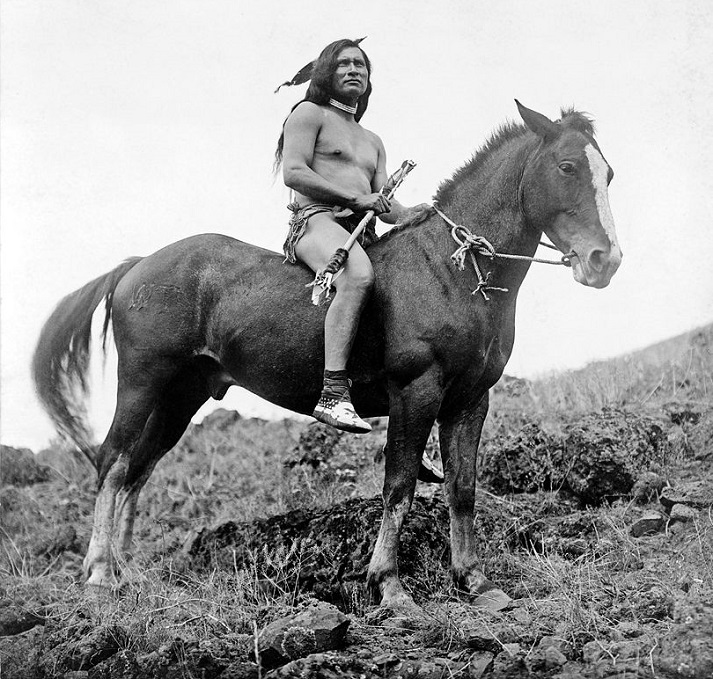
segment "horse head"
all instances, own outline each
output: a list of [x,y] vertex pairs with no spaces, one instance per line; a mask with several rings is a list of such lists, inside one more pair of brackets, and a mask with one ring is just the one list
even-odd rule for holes
[[585,116],[574,111],[564,112],[561,120],[556,122],[539,113],[525,107],[516,100],[520,114],[526,125],[540,139],[524,171],[520,188],[520,198],[523,212],[530,223],[548,236],[561,251],[569,255],[574,277],[579,283],[596,288],[606,287],[621,263],[622,254],[617,238],[608,199],[608,185],[613,176],[612,170],[602,154],[594,138],[592,122]]

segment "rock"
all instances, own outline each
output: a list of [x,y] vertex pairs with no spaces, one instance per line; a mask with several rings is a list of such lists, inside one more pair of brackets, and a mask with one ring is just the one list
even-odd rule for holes
[[594,505],[629,494],[642,470],[655,471],[666,463],[670,453],[670,445],[660,422],[651,416],[610,408],[571,420],[560,435],[549,434],[535,423],[526,424],[516,435],[508,437],[483,460],[479,474],[485,483],[501,494],[563,489],[573,493],[583,504]]
[[570,650],[570,644],[566,640],[559,637],[549,636],[544,636],[539,640],[538,648],[544,651],[550,648],[555,648],[564,654],[565,652]]
[[47,650],[44,646],[45,634],[45,628],[36,627],[23,633],[5,637],[0,637],[0,660],[2,664],[0,675],[4,679],[25,679],[37,677],[54,676],[42,670],[41,663],[42,657]]
[[664,465],[668,459],[670,448],[664,431],[659,421],[649,416],[606,407],[601,413],[589,414],[575,420],[567,426],[563,443],[563,463],[567,470],[566,483],[569,488],[582,502],[593,505],[629,494],[642,469],[655,470],[650,468]]
[[90,679],[131,679],[142,676],[140,665],[133,651],[126,649],[122,649],[107,659],[94,666],[88,674]]
[[622,621],[616,625],[615,631],[618,638],[633,638],[641,635],[642,633],[641,627],[638,622]]
[[503,591],[496,588],[482,593],[472,602],[475,607],[487,610],[491,612],[498,612],[504,610],[513,602],[512,598]]
[[655,511],[648,511],[641,516],[630,528],[630,532],[633,537],[639,537],[657,533],[665,526],[665,519],[663,515]]
[[91,668],[115,654],[127,641],[128,635],[124,629],[116,625],[105,625],[88,630],[88,634],[80,636],[76,641],[68,642],[64,648],[63,659],[69,670],[87,670]]
[[322,679],[379,679],[385,675],[372,663],[355,658],[335,653],[316,653],[303,658],[294,660],[263,675],[264,679],[305,679],[315,677]]
[[464,640],[468,648],[479,651],[499,652],[502,649],[500,641],[494,632],[491,625],[481,625],[463,629]]
[[490,652],[478,652],[471,656],[469,661],[467,673],[464,675],[470,679],[481,679],[492,667],[493,662],[495,655]]
[[380,668],[386,668],[397,664],[401,661],[398,656],[392,653],[383,653],[378,655],[373,658],[373,663],[375,664]]
[[557,648],[553,646],[550,646],[544,650],[545,664],[546,669],[551,670],[563,666],[567,661],[567,657]]
[[539,424],[529,423],[522,427],[518,433],[508,437],[490,454],[484,457],[478,471],[479,478],[499,494],[530,492],[545,489],[550,489],[560,481],[563,476],[558,464],[558,441],[540,428]]
[[636,481],[631,491],[632,499],[637,502],[643,504],[656,499],[666,484],[665,480],[657,473],[648,471],[641,474]]
[[671,508],[670,517],[670,523],[678,522],[685,523],[695,521],[699,516],[699,510],[684,504],[676,504]]
[[699,509],[704,509],[713,506],[713,484],[708,481],[696,481],[698,482],[682,483],[675,488],[669,487],[664,489],[661,494],[660,501],[663,506],[670,508],[677,504],[682,504]]
[[695,459],[709,461],[713,456],[713,409],[709,409],[701,418],[695,427],[691,427],[687,437],[689,446]]
[[685,604],[676,608],[674,615],[674,623],[659,640],[659,646],[654,652],[654,665],[659,672],[667,676],[689,679],[710,679],[713,675],[713,624],[713,607],[709,604],[699,603],[694,605]]
[[319,604],[308,608],[295,615],[282,618],[271,623],[260,633],[258,645],[261,664],[268,669],[308,655],[333,650],[342,647],[350,620],[335,607],[327,604]]
[[506,648],[495,657],[493,664],[492,674],[488,676],[494,679],[512,679],[531,676],[524,655],[521,650],[513,654],[508,647],[510,646],[519,648],[519,644],[505,644]]
[[522,653],[522,648],[520,644],[516,642],[512,642],[510,643],[504,643],[502,646],[503,651],[507,653],[511,656],[514,657]]
[[670,591],[666,588],[658,584],[654,584],[641,590],[638,590],[630,594],[630,604],[632,608],[636,610],[638,618],[643,621],[648,621],[663,620],[670,617],[672,613],[674,600]]
[[31,450],[24,448],[14,448],[10,446],[0,445],[0,487],[8,485],[25,486],[47,481],[51,478],[51,470],[47,467],[38,464]]
[[663,404],[662,409],[675,425],[692,424],[698,424],[703,414],[704,410],[700,404],[675,401],[671,401]]
[[38,611],[29,611],[19,607],[8,600],[0,600],[0,637],[20,634],[40,624],[44,624],[44,615]]

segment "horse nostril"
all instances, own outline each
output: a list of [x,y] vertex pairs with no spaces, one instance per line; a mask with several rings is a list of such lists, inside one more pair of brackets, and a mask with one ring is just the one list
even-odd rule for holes
[[602,250],[593,250],[589,256],[589,264],[594,271],[601,272],[605,268],[607,264],[607,260],[608,256],[606,252]]

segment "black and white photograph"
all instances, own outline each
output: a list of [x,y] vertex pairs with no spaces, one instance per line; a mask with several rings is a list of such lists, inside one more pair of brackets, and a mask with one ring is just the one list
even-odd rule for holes
[[342,5],[324,0],[243,2],[224,0],[3,0],[0,4],[0,679],[168,679],[387,678],[710,679],[713,675],[713,9],[705,0],[501,0],[400,0]]

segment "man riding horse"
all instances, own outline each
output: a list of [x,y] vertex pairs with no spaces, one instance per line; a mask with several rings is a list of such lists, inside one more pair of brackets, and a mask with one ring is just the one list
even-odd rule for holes
[[[426,203],[408,209],[380,192],[387,179],[385,150],[380,137],[358,124],[366,110],[372,89],[370,61],[356,40],[341,39],[328,45],[312,66],[310,84],[304,99],[294,106],[284,124],[276,153],[276,168],[282,165],[284,182],[294,193],[289,231],[284,247],[287,262],[301,261],[316,272],[323,270],[336,250],[342,246],[367,212],[371,211],[387,224],[412,224],[424,220],[432,210]],[[341,275],[334,280],[335,296],[326,315],[324,330],[325,345],[323,390],[313,413],[315,419],[345,431],[363,433],[371,430],[371,426],[357,415],[351,402],[347,372],[347,364],[362,310],[372,290],[374,275],[371,263],[364,249],[377,240],[373,218],[352,248]]]

